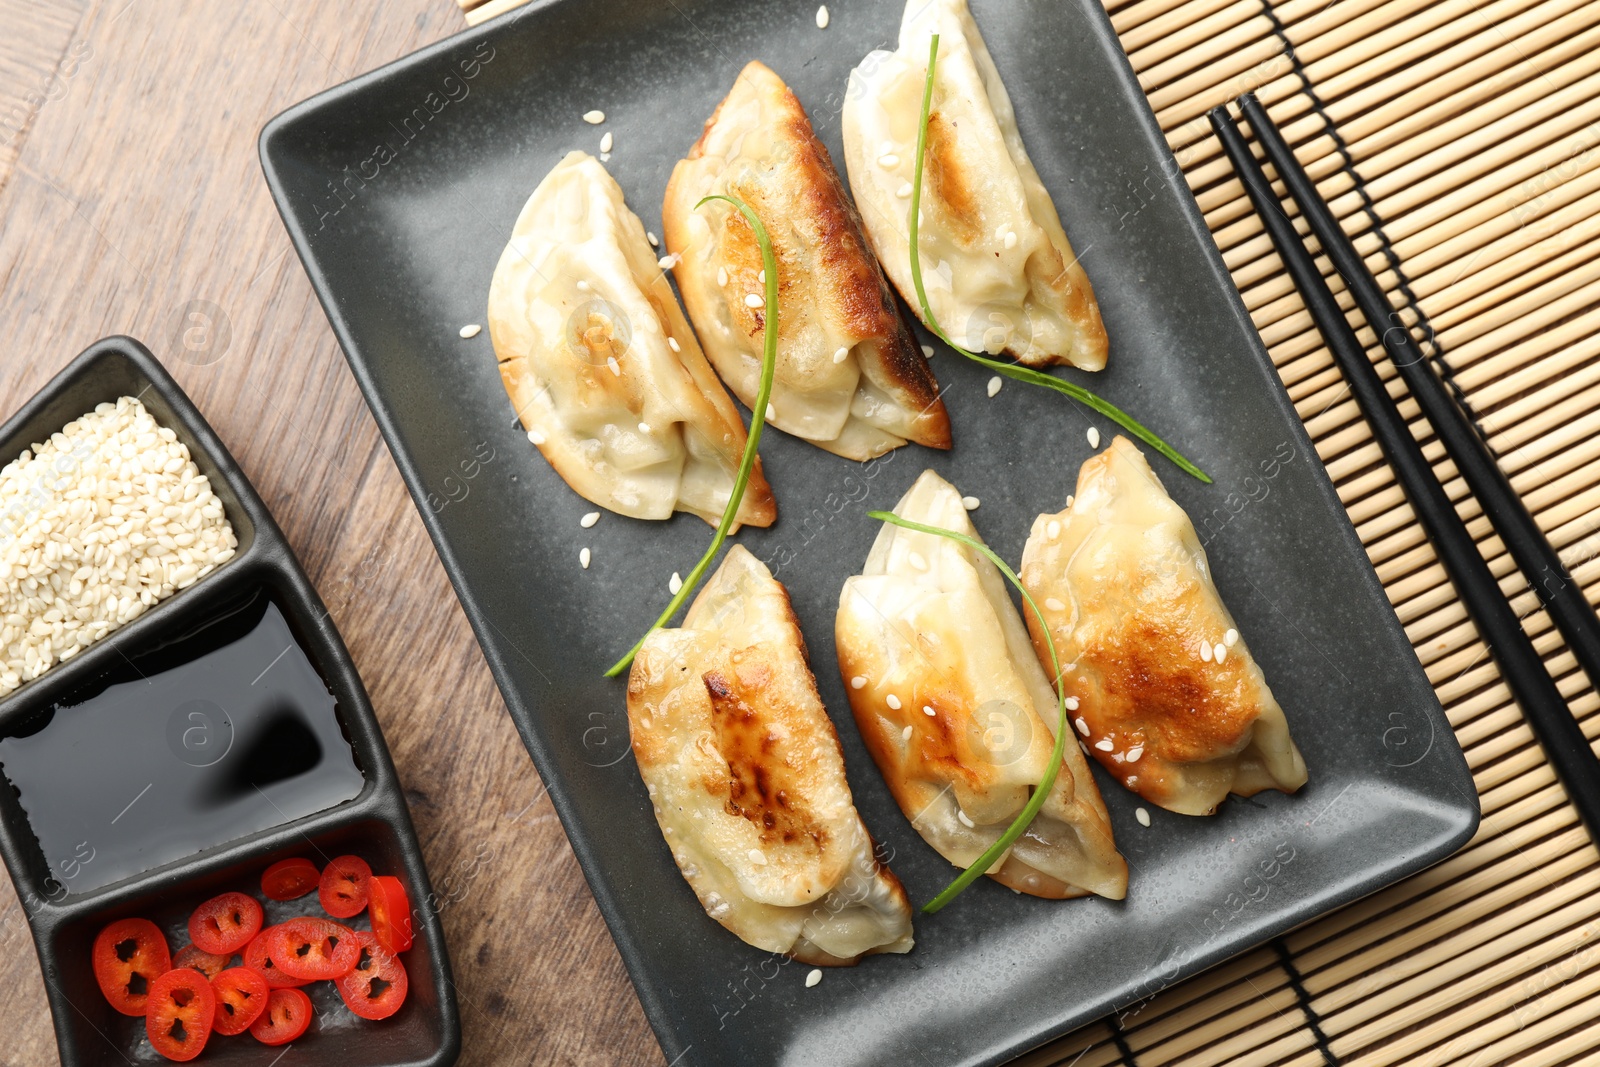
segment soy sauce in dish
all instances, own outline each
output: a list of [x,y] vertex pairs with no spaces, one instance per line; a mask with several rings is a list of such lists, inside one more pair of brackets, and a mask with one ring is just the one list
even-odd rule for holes
[[280,607],[262,590],[191,631],[135,658],[0,738],[0,770],[16,793],[51,871],[48,894],[83,893],[336,805],[360,794],[364,780],[336,714],[336,701],[294,635]]

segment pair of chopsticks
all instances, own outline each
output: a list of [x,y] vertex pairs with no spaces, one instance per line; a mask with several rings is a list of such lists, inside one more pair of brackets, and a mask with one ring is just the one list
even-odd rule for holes
[[[1209,111],[1210,122],[1305,303],[1432,542],[1466,608],[1500,666],[1507,685],[1594,840],[1600,840],[1600,762],[1419,446],[1226,106]],[[1408,389],[1540,601],[1551,616],[1592,685],[1600,686],[1600,619],[1536,523],[1478,431],[1439,378],[1277,128],[1253,93],[1238,99],[1243,116]]]

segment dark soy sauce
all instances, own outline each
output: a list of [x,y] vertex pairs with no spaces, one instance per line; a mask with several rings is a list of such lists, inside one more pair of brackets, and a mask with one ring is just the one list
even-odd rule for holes
[[335,713],[335,700],[277,606],[263,591],[190,632],[132,660],[0,740],[0,770],[15,789],[56,882],[73,894],[85,892],[334,806],[359,795],[364,781]]

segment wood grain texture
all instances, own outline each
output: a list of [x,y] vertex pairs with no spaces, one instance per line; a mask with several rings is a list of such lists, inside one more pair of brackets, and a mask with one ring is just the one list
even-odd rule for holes
[[[269,117],[296,101],[462,28],[460,11],[434,0],[275,0],[238,6],[183,0],[0,0],[0,412],[11,412],[86,345],[105,334],[127,333],[144,340],[191,394],[267,501],[333,614],[367,684],[405,788],[437,893],[454,965],[464,1029],[462,1064],[658,1065],[663,1061],[596,907],[419,520],[279,222],[256,161],[256,136]],[[0,879],[0,1066],[51,1067],[58,1062],[40,973],[10,881]],[[181,317],[190,301],[209,301],[208,321]]]

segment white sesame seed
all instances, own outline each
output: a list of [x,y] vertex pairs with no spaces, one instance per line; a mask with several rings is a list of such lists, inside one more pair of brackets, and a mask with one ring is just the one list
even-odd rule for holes
[[935,352],[934,348],[930,345],[922,345],[921,350],[925,358],[931,358],[934,356]]
[[1065,611],[1065,603],[1054,597],[1048,597],[1045,602],[1045,607],[1053,611]]
[[766,272],[764,268],[758,271],[758,283],[764,285],[766,281]]
[[909,741],[913,732],[913,728],[908,724],[901,732],[902,741]]
[[1231,628],[1226,631],[1223,640],[1224,644],[1230,648],[1236,644],[1240,635],[1236,629]]
[[1130,748],[1126,754],[1126,760],[1130,763],[1135,763],[1140,759],[1143,753],[1144,749],[1142,745],[1137,745]]
[[1098,750],[1106,752],[1112,752],[1115,746],[1113,742],[1108,738],[1104,738],[1095,743],[1094,747]]
[[470,339],[477,336],[481,331],[482,327],[478,324],[470,324],[460,328],[459,335],[462,339]]
[[530,442],[537,446],[543,445],[546,441],[545,436],[539,431],[535,429],[528,429],[527,436]]
[[[1075,696],[1068,696],[1064,698],[1064,704],[1069,711],[1075,711],[1079,708],[1080,704],[1079,698]],[[1063,670],[1071,670],[1076,664],[1070,664]]]
[[747,854],[750,862],[756,865],[766,865],[768,861],[764,853],[759,849],[751,848]]
[[987,385],[987,395],[992,398],[998,394],[1002,387],[1003,381],[1000,376],[994,376],[989,381]]
[[893,710],[899,710],[902,706],[901,702],[897,696],[891,693],[886,698],[886,704]]
[[919,570],[928,570],[928,565],[926,560],[920,553],[912,550],[908,555],[908,559],[912,566]]
[[773,404],[769,403],[766,408],[765,413],[765,418],[768,422],[774,420],[776,416],[775,408]]
[[823,5],[818,8],[815,19],[818,29],[826,29],[830,21],[830,15],[827,6]]
[[957,811],[958,819],[963,825],[969,828],[975,828],[975,824],[967,814],[963,810],[958,807]]
[[615,356],[607,356],[607,365],[614,375],[620,377],[621,372],[619,363]]
[[1147,810],[1141,806],[1135,809],[1135,816],[1138,822],[1143,826],[1147,827],[1151,825],[1151,821],[1150,816]]
[[924,705],[922,709],[925,715],[929,717],[936,717],[936,710],[930,705]]
[[976,510],[980,506],[981,500],[974,496],[963,496],[962,501],[964,509],[968,511]]
[[597,125],[604,122],[606,117],[604,112],[600,110],[592,110],[585,113],[583,116],[584,121],[592,125]]
[[667,343],[670,349],[675,353],[681,353],[681,347],[678,341],[674,337],[668,336],[667,339]]
[[1047,538],[1053,540],[1060,536],[1061,528],[1061,523],[1057,520],[1050,520],[1047,524],[1046,528]]
[[1222,643],[1217,643],[1213,648],[1214,659],[1216,663],[1220,664],[1224,661],[1227,651],[1226,645]]
[[754,308],[758,308],[763,307],[765,303],[764,295],[753,293],[745,295],[744,301],[747,307]]
[[675,596],[681,591],[683,584],[681,576],[678,572],[673,572],[669,581],[669,592]]
[[669,254],[658,259],[658,267],[663,270],[671,270],[677,265],[678,261],[676,255]]
[[602,137],[600,141],[600,152],[607,153],[611,152],[614,144],[614,136],[611,131],[607,131]]
[[898,166],[899,162],[898,156],[893,153],[885,153],[879,157],[877,161],[879,166],[888,169],[892,169]]
[[728,274],[725,267],[718,267],[717,280],[719,286],[726,286],[728,283]]
[[852,678],[850,683],[853,689],[860,690],[866,686],[868,679],[864,676],[857,675]]
[[1210,662],[1212,658],[1212,648],[1209,642],[1202,640],[1200,648],[1200,657],[1203,662]]
[[580,520],[580,526],[586,529],[591,528],[600,520],[601,514],[598,510],[584,514]]
[[812,988],[818,985],[822,981],[823,974],[820,968],[813,968],[808,973],[805,980],[805,984],[806,988]]
[[842,346],[835,351],[832,361],[836,364],[842,364],[849,356],[851,350],[847,347]]
[[652,433],[652,427],[646,422],[641,421],[638,425],[639,432],[642,434],[648,435]]
[[579,554],[580,564],[583,569],[588,569],[592,560],[592,555],[590,547],[582,547]]
[[896,197],[903,199],[907,199],[911,197],[913,189],[910,182],[905,182],[896,190]]
[[1003,241],[1004,247],[1009,250],[1015,248],[1019,239],[1017,233],[1008,231],[1004,236]]
[[581,279],[576,282],[576,288],[582,291],[590,291],[591,289],[590,283],[586,280]]
[[1090,426],[1087,431],[1087,439],[1091,448],[1098,448],[1100,444],[1101,438],[1100,431],[1095,426]]
[[647,231],[647,239],[652,246],[653,247],[659,247],[659,239],[653,231]]
[[1085,720],[1081,717],[1077,717],[1074,721],[1074,725],[1081,735],[1086,737],[1090,734],[1090,729]]

